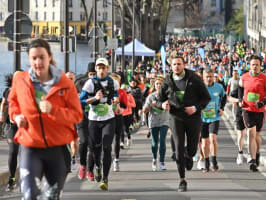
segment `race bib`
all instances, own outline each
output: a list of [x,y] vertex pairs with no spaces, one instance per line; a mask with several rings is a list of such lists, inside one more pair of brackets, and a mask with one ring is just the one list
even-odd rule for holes
[[202,114],[203,112],[203,116],[206,120],[206,118],[212,118],[216,117],[215,106],[215,102],[210,102],[203,111]]
[[179,99],[182,103],[183,101],[184,95],[184,91],[176,91],[176,95]]
[[260,98],[260,94],[249,92],[247,97],[247,101],[250,102],[258,102]]
[[94,113],[98,116],[103,116],[107,115],[109,111],[108,104],[99,104],[95,106],[93,110]]
[[90,105],[86,105],[85,107],[85,111],[88,112],[90,109]]
[[156,107],[152,107],[153,110],[155,114],[160,114],[165,111]]

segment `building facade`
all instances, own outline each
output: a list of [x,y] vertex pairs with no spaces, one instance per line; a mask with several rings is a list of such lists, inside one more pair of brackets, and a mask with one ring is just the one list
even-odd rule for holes
[[266,13],[262,11],[266,10],[266,1],[264,0],[245,0],[245,18],[246,24],[245,22],[246,28],[245,26],[246,32],[246,38],[248,42],[250,47],[255,49],[257,52],[261,52],[266,53]]
[[[41,34],[46,35],[54,35],[59,36],[63,34],[64,30],[64,8],[65,10],[64,0],[30,0],[30,11],[28,15],[32,21],[33,27],[32,34],[37,35]],[[77,34],[85,34],[86,24],[85,13],[84,8],[80,0],[69,0],[69,26],[73,27],[76,26],[76,30]],[[97,2],[98,11],[97,9],[97,17],[99,24],[105,24],[106,31],[109,31],[111,24],[111,0],[101,0]],[[0,32],[2,32],[5,20],[11,14],[7,10],[8,5],[7,0],[0,0]],[[88,15],[90,15],[90,12],[94,10],[93,7],[93,0],[84,0],[87,8]],[[88,26],[92,27],[93,23]]]

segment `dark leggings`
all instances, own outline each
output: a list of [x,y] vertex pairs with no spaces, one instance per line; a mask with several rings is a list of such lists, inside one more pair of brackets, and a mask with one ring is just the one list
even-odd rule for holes
[[114,137],[115,127],[115,118],[113,118],[108,120],[102,121],[94,121],[90,120],[89,123],[89,128],[90,132],[89,137],[91,139],[92,145],[92,151],[94,160],[97,167],[101,167],[101,153],[103,149],[103,157],[102,161],[103,165],[103,178],[108,178],[112,160],[111,151],[112,153],[112,142]]
[[114,142],[115,158],[118,159],[119,159],[120,149],[120,140],[121,136],[123,133],[123,124],[124,124],[123,120],[123,116],[121,115],[116,115],[115,118],[116,122],[115,131],[115,144]]
[[[60,199],[60,193],[62,192],[67,174],[67,170],[65,157],[70,156],[70,152],[65,152],[67,151],[65,146],[61,146],[46,148],[31,148],[25,147],[21,145],[20,160],[20,173],[21,189],[22,195],[24,200],[33,200],[37,199],[40,195],[45,196],[43,199],[51,199],[56,200]],[[46,178],[47,186],[42,195],[38,186],[43,176]],[[65,155],[68,153],[69,155]]]
[[175,145],[176,153],[176,161],[180,177],[181,178],[185,178],[185,156],[184,158],[185,150],[185,135],[187,139],[187,153],[190,158],[192,158],[196,153],[197,152],[198,140],[201,128],[201,117],[197,115],[195,116],[190,116],[185,119],[176,118],[175,116],[171,115],[170,122],[170,126],[172,130],[172,133]]
[[[130,131],[129,128],[133,121],[133,116],[131,115],[127,115],[123,116],[124,120],[123,119],[124,123],[124,129],[127,135],[128,139],[132,138],[131,137]],[[124,131],[121,136],[121,140],[124,144]]]
[[6,134],[8,146],[9,147],[8,158],[8,166],[11,179],[12,178],[16,177],[15,176],[17,166],[17,162],[19,147],[19,145],[13,141],[13,139],[17,130],[17,126],[16,125],[11,123],[7,123],[5,126],[4,131],[5,136]]
[[[90,145],[91,142],[89,140],[89,131],[88,126],[89,122],[88,117],[86,113],[84,113],[84,116],[82,121],[76,126],[79,137],[79,149],[80,161],[80,165],[85,166],[87,166],[89,171],[93,171],[94,165],[94,161],[93,156],[91,152]],[[87,162],[88,160],[88,164]]]

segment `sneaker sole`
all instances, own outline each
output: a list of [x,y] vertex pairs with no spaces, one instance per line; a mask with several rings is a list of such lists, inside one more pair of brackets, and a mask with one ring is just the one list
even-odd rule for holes
[[254,172],[258,172],[258,170],[256,166],[257,165],[250,165],[250,171]]
[[101,185],[99,186],[101,190],[107,191],[108,190],[108,186],[104,183],[101,183],[103,184],[99,184]]

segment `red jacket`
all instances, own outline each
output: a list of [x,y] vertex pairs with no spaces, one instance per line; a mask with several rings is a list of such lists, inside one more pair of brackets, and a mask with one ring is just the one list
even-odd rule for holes
[[136,106],[136,104],[133,96],[129,93],[127,93],[127,99],[128,103],[127,104],[127,108],[123,110],[123,111],[122,115],[124,116],[133,114],[132,113],[132,107],[135,108]]
[[22,114],[27,118],[28,126],[25,128],[19,128],[14,138],[15,142],[27,147],[44,148],[68,144],[72,141],[77,138],[77,134],[74,128],[74,123],[77,123],[81,121],[83,117],[82,110],[76,89],[73,83],[64,75],[63,73],[58,83],[54,85],[46,96],[46,98],[52,105],[52,110],[50,114],[39,113],[35,99],[35,92],[33,84],[27,71],[16,74],[13,79],[12,86],[8,99],[9,101],[9,114],[12,120],[15,121],[15,115]]

